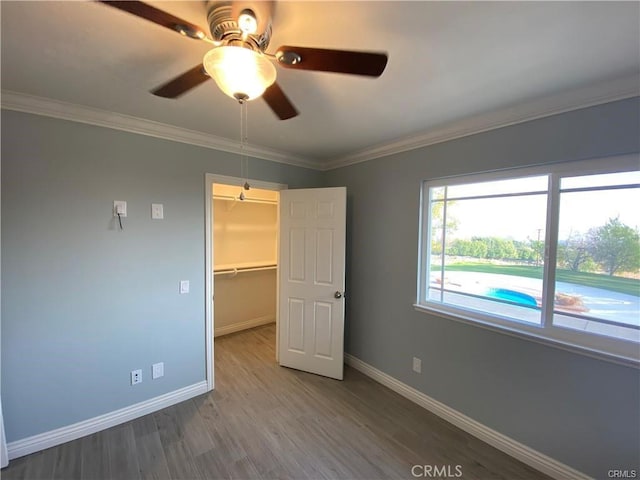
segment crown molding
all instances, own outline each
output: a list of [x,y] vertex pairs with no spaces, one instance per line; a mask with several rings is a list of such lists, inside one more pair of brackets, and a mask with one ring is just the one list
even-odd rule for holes
[[[26,94],[12,91],[2,90],[1,95],[1,109],[11,110],[62,119],[124,131],[232,153],[239,153],[239,143],[230,140],[201,132],[185,129],[149,120],[94,108]],[[248,155],[257,158],[306,168],[319,169],[318,164],[309,161],[278,150],[248,145],[244,149]]]
[[[434,128],[420,134],[373,146],[323,163],[311,161],[285,152],[265,147],[247,146],[246,153],[253,157],[300,167],[326,171],[424,147],[443,142],[533,120],[618,100],[639,96],[640,90],[637,76],[630,76],[604,83],[581,88],[492,112],[471,117]],[[52,117],[155,137],[232,153],[240,153],[237,142],[216,136],[135,117],[65,102],[3,90],[1,94],[1,107],[5,109]]]
[[545,97],[538,100],[520,104],[513,107],[471,117],[432,129],[420,134],[407,137],[394,141],[370,147],[336,159],[324,164],[323,170],[330,170],[420,148],[439,143],[520,123],[614,101],[639,96],[640,94],[639,80],[637,76],[630,76],[604,83],[581,88],[560,94]]

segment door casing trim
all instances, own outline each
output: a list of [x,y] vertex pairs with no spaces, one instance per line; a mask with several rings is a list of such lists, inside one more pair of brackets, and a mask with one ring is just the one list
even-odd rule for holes
[[[214,183],[242,186],[247,181],[255,188],[278,191],[287,189],[289,185],[260,180],[206,173],[204,185],[205,219],[205,353],[205,371],[207,386],[207,391],[213,390],[215,385],[214,352],[214,307],[212,302],[214,293],[213,268],[213,241],[212,228],[214,224],[212,204],[212,188]],[[276,327],[278,330],[278,320],[276,315]],[[276,343],[276,355],[278,355],[278,347]],[[277,248],[279,252],[279,238]],[[279,228],[279,216],[278,218],[278,230]]]

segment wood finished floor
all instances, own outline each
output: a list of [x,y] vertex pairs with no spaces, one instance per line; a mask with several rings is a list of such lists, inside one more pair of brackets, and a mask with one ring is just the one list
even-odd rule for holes
[[53,448],[14,460],[1,472],[2,480],[19,479],[121,479],[125,480],[146,479],[412,479],[412,465],[450,466],[450,475],[456,475],[455,465],[462,467],[462,480],[514,479],[545,479],[549,478],[460,430],[351,368],[346,368],[344,382],[337,381],[280,367],[275,362],[275,327],[271,325],[215,339],[216,389],[212,392],[135,420]]

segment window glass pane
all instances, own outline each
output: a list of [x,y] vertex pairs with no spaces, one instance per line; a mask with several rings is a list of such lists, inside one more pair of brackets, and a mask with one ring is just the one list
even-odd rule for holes
[[[560,194],[560,217],[555,290],[554,325],[600,335],[638,342],[640,338],[640,239],[638,228],[640,221],[640,188],[619,189],[571,192],[565,192]],[[606,186],[637,181],[638,172],[627,172],[622,174],[588,176],[563,179],[562,186]]]
[[444,197],[445,187],[432,187],[430,190],[432,199],[443,199]]
[[[446,201],[446,210],[443,202],[432,202],[431,213],[431,254],[429,284],[427,294],[428,299],[507,318],[535,324],[541,324],[541,309],[543,259],[547,194]],[[468,192],[463,186],[454,187],[463,196],[469,196],[470,192],[477,192],[477,184],[469,186]],[[521,187],[528,186],[517,179],[516,183]],[[441,252],[444,232],[444,258]],[[515,190],[507,185],[505,189]]]
[[622,172],[606,174],[561,178],[561,189],[584,188],[598,186],[610,186],[634,184],[640,184],[640,171],[633,171],[629,172]]
[[443,277],[442,262],[442,246],[444,230],[444,202],[435,200],[444,196],[444,187],[430,190],[431,198],[430,212],[429,212],[431,224],[430,244],[429,249],[430,253],[429,264],[429,283],[432,287],[428,288],[428,296],[430,300],[441,301],[441,289]]
[[547,191],[548,185],[548,176],[544,176],[526,177],[506,180],[494,181],[461,185],[455,185],[448,187],[448,198],[460,198],[474,196],[489,196],[518,193]]

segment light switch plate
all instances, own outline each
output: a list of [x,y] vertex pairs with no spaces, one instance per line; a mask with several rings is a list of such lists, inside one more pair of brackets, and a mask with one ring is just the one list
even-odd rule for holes
[[184,294],[189,293],[190,286],[189,281],[190,280],[184,280],[180,281],[180,294]]
[[152,219],[162,219],[164,218],[163,213],[163,204],[155,204],[155,203],[151,205],[151,213]]
[[413,358],[413,364],[412,368],[414,372],[419,373],[421,373],[421,369],[422,363],[420,358],[414,357]]
[[163,361],[158,363],[152,365],[152,379],[156,379],[161,377],[164,376],[164,365]]
[[121,218],[127,217],[127,202],[125,201],[114,201],[113,206],[113,213],[114,217],[117,217],[119,213]]

